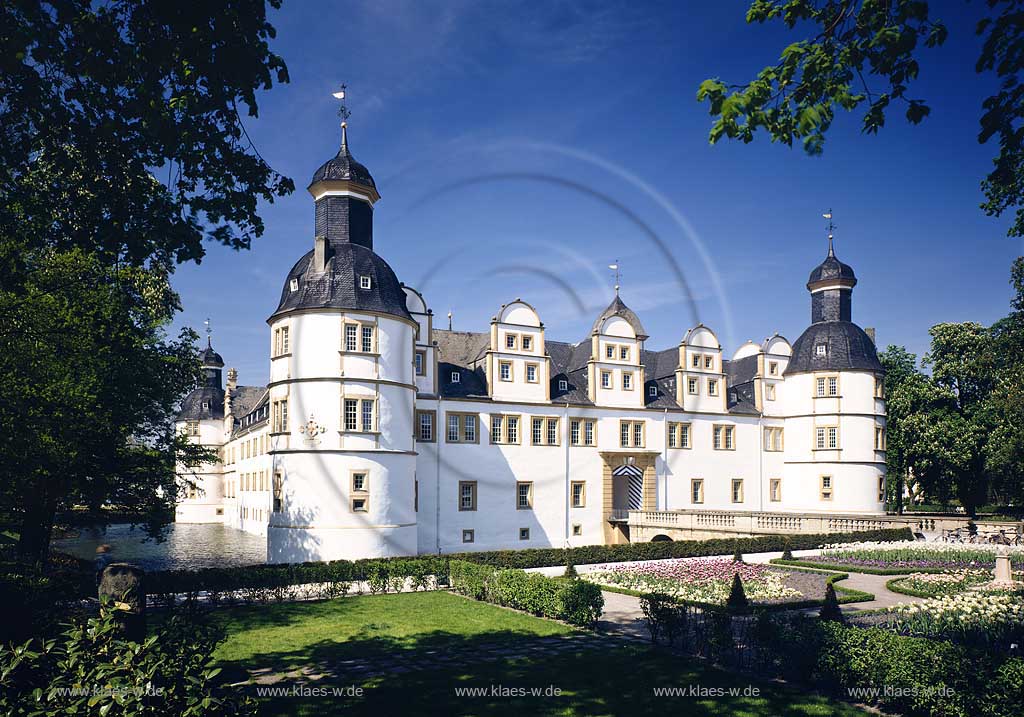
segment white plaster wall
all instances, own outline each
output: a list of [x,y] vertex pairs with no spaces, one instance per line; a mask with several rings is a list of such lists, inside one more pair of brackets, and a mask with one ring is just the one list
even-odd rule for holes
[[[183,498],[175,507],[175,521],[185,523],[222,523],[223,517],[217,512],[223,508],[223,466],[218,462],[208,462],[190,469],[180,464],[177,470],[178,475],[185,476],[196,484],[197,494],[196,498]],[[224,441],[222,420],[201,420],[199,424],[199,436],[189,438],[192,443],[199,443],[219,451]],[[175,427],[178,432],[186,431],[187,421],[176,422]]]

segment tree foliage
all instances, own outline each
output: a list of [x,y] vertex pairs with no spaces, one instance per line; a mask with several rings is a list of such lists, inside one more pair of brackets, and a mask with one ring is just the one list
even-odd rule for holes
[[[867,134],[879,132],[891,111],[901,111],[909,122],[917,125],[931,113],[926,100],[911,95],[911,85],[919,75],[922,50],[943,45],[949,33],[943,22],[933,19],[928,3],[921,0],[754,0],[745,16],[748,23],[782,22],[791,30],[807,31],[807,36],[782,49],[778,62],[761,70],[755,78],[746,84],[728,85],[716,77],[703,81],[698,90],[697,101],[707,102],[714,120],[709,137],[714,144],[724,137],[750,142],[758,130],[765,130],[772,140],[789,145],[799,141],[809,154],[820,154],[837,110],[862,112],[862,130]],[[1024,61],[1024,3],[1020,0],[985,0],[990,14],[974,28],[984,41],[975,71],[996,74],[1000,90],[983,101],[978,140],[983,144],[997,137],[999,147],[993,169],[981,183],[986,199],[981,208],[992,217],[1016,209],[1016,218],[1009,231],[1011,236],[1024,236],[1024,90],[1020,80]]]
[[16,0],[0,5],[0,225],[0,377],[5,397],[0,413],[0,510],[21,523],[21,556],[35,560],[44,557],[55,512],[74,506],[124,508],[148,516],[166,515],[175,498],[174,464],[213,457],[172,432],[174,406],[197,379],[195,333],[186,330],[170,338],[165,329],[180,306],[169,280],[178,262],[202,260],[205,239],[243,250],[264,231],[256,205],[293,191],[293,183],[270,168],[248,138],[243,117],[257,117],[256,93],[288,79],[285,63],[268,48],[275,31],[267,20],[267,5],[277,8],[281,0],[227,0],[213,4],[157,0]]

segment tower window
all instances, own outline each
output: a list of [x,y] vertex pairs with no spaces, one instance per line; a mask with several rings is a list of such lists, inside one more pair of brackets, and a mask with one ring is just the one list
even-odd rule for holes
[[209,409],[209,405],[210,405],[208,401],[204,401],[203,403],[202,401],[202,408],[205,409]]
[[773,362],[769,362],[769,375],[773,376],[778,375],[778,362],[771,361]]
[[369,290],[371,287],[371,276],[359,276],[360,288],[364,290]]
[[697,378],[690,377],[688,380],[688,393],[694,395],[698,394],[698,382]]
[[827,345],[823,343],[821,344],[817,344],[815,348],[815,355],[821,357],[827,356]]
[[291,292],[297,291],[299,286],[297,279],[294,278],[289,281],[289,288]]
[[499,362],[499,376],[501,381],[512,381],[512,366],[511,362],[505,361]]

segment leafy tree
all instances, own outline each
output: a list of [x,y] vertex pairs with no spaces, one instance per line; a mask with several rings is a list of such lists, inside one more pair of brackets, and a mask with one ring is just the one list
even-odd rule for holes
[[[945,25],[931,16],[929,3],[921,0],[753,0],[745,16],[748,23],[782,22],[791,30],[807,31],[805,37],[783,48],[777,63],[767,66],[747,84],[727,85],[717,77],[701,82],[696,99],[707,102],[714,120],[709,139],[714,144],[723,137],[750,142],[758,130],[766,131],[771,139],[790,146],[798,140],[809,154],[820,154],[837,110],[862,112],[862,130],[874,134],[884,126],[887,114],[898,106],[910,123],[919,124],[931,111],[926,101],[910,95],[910,87],[919,74],[922,49],[941,46],[949,35]],[[995,73],[1000,89],[982,102],[978,141],[983,144],[997,137],[999,147],[993,169],[980,184],[987,200],[980,207],[991,217],[1016,209],[1015,220],[1008,233],[1012,236],[1024,236],[1024,93],[1020,77],[1024,63],[1024,4],[1019,0],[985,0],[989,13],[974,29],[984,42],[974,70],[979,73]]]
[[1011,282],[1015,290],[1011,313],[992,327],[993,354],[997,368],[994,382],[986,408],[992,429],[985,446],[985,465],[993,483],[993,492],[1001,502],[1007,503],[1024,501],[1024,258],[1018,258],[1012,267]]
[[168,339],[164,329],[180,305],[168,282],[177,262],[202,260],[204,239],[243,249],[264,232],[256,204],[292,192],[294,184],[268,166],[249,139],[242,117],[257,117],[256,92],[288,80],[285,63],[268,48],[275,31],[267,20],[267,4],[277,9],[281,0],[225,0],[214,5],[173,0],[18,0],[0,5],[0,245],[0,377],[6,397],[0,412],[0,507],[21,523],[21,557],[37,561],[45,555],[55,511],[75,505],[128,507],[155,516],[164,514],[175,498],[174,458],[195,462],[198,452],[170,431],[174,404],[195,380],[195,335],[189,331]]

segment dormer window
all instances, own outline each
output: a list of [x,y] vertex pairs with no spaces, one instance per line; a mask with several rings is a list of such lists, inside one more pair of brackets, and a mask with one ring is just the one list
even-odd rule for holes
[[652,385],[651,387],[650,385],[648,392],[650,397],[656,397],[657,395],[657,387]]
[[298,279],[292,278],[289,283],[289,288],[291,292],[297,291],[299,286]]
[[769,375],[774,376],[778,375],[778,362],[769,362]]
[[620,359],[624,361],[629,359],[629,348],[623,345],[620,349]]
[[210,405],[208,401],[203,401],[202,403],[202,407],[204,410],[209,409],[209,405]]
[[713,368],[713,362],[714,360],[712,356],[705,356],[704,361],[704,365],[707,370]]
[[522,338],[522,350],[527,351],[532,351],[532,337],[525,334]]
[[568,384],[567,380],[561,379],[558,383],[558,389],[561,391],[567,391],[568,389]]
[[514,334],[508,333],[510,334],[506,334],[506,349],[515,349],[517,345],[517,336]]
[[823,343],[816,345],[815,350],[815,355],[821,357],[827,356],[827,345]]
[[367,290],[371,289],[371,276],[361,275],[359,278],[360,289]]
[[453,371],[451,374],[451,383],[460,383],[461,378],[461,374],[457,371]]

